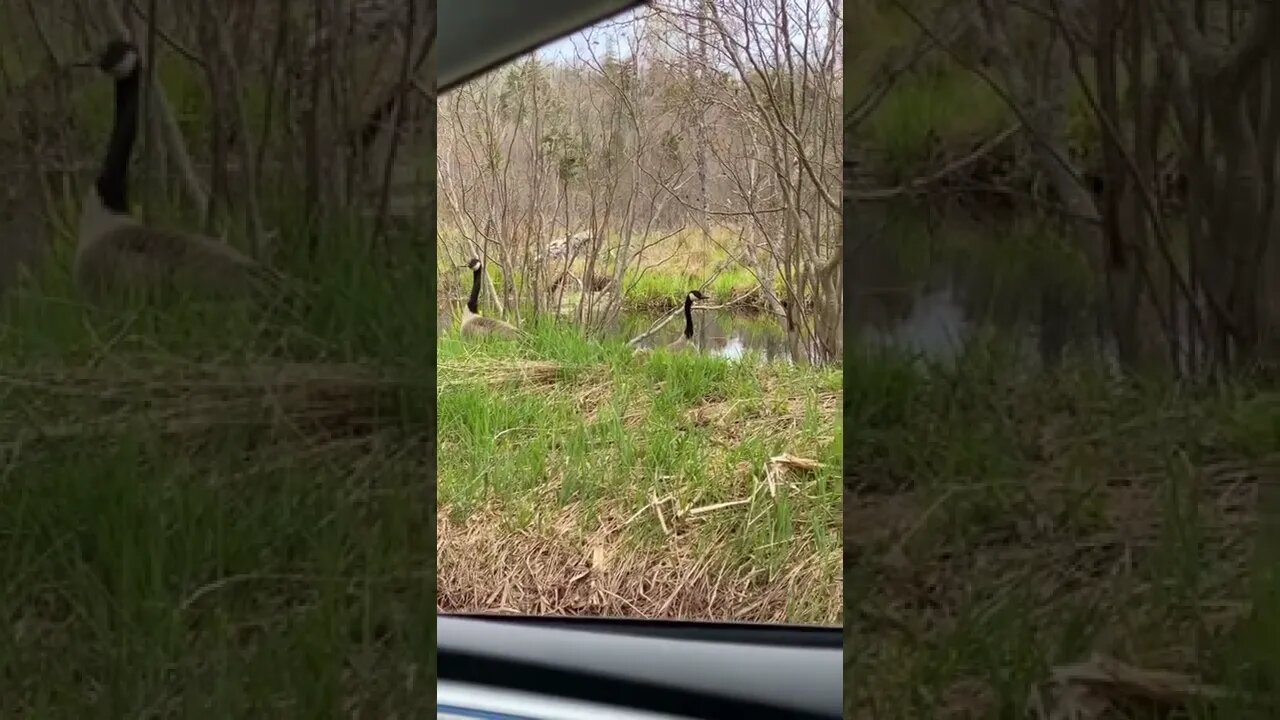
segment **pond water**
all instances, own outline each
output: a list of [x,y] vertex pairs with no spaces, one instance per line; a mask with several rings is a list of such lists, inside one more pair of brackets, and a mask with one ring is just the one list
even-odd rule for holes
[[1031,360],[1047,360],[1072,347],[1095,346],[1100,333],[1090,311],[1080,257],[1061,242],[1055,228],[1025,217],[973,217],[957,211],[938,212],[921,205],[861,208],[851,221],[846,282],[851,285],[852,307],[846,309],[862,343],[897,348],[928,359],[946,361],[961,353],[970,342],[986,334],[1010,341]]
[[[857,346],[895,348],[930,360],[946,362],[956,357],[971,341],[990,334],[1011,342],[1032,362],[1055,357],[1071,347],[1096,346],[1099,332],[1074,269],[1075,256],[1056,239],[1055,229],[1028,217],[976,217],[954,210],[942,212],[922,206],[867,206],[854,213],[846,243],[846,283],[850,284],[852,305],[845,312],[854,326]],[[762,361],[787,361],[791,357],[781,323],[770,315],[715,311],[694,312],[694,337],[707,353],[738,360],[753,352]],[[644,332],[663,313],[627,313],[610,331],[623,341]],[[656,347],[677,339],[684,323],[678,316],[640,346]],[[442,303],[439,328],[444,332],[456,332],[456,309]],[[1050,286],[1060,288],[1056,296],[1045,292]]]
[[[694,340],[705,354],[736,360],[744,359],[751,352],[762,362],[789,362],[791,355],[782,325],[770,316],[727,312],[723,310],[694,311],[693,320]],[[660,317],[645,313],[627,313],[620,324],[618,335],[629,339],[643,333]],[[652,336],[638,343],[637,347],[652,348],[660,347],[679,338],[684,326],[684,318],[677,317]]]
[[[766,315],[735,313],[724,310],[694,311],[694,340],[707,354],[737,361],[753,353],[761,362],[789,361],[790,354],[781,324]],[[628,340],[646,331],[666,314],[627,312],[607,330],[610,336],[622,341]],[[683,318],[676,317],[650,337],[638,343],[637,347],[652,348],[661,346],[676,340],[683,330]],[[456,308],[447,303],[439,306],[438,328],[441,333],[456,333],[458,320]]]

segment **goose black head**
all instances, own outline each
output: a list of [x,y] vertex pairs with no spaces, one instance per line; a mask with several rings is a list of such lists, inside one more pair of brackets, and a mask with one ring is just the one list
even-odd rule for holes
[[473,271],[477,271],[481,269],[482,265],[481,261],[477,258],[471,258],[467,263],[468,268]]
[[97,67],[117,81],[127,78],[137,72],[139,64],[139,55],[137,47],[132,42],[117,39],[110,42],[98,56]]
[[701,291],[697,290],[691,290],[687,295],[687,299],[690,301],[697,300],[701,300],[705,299],[705,295]]

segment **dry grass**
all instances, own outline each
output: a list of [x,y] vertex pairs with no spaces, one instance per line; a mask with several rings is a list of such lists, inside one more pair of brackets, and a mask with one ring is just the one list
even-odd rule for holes
[[437,386],[443,390],[470,384],[481,384],[489,386],[501,386],[509,384],[537,387],[553,384],[564,378],[565,370],[562,364],[553,362],[517,359],[507,359],[480,357],[469,357],[464,360],[437,363]]
[[[1092,527],[1073,526],[1070,518],[1081,498],[1078,491],[1063,484],[1046,483],[1033,488],[1016,512],[972,538],[947,537],[947,525],[962,519],[971,508],[963,495],[986,491],[984,487],[956,488],[931,499],[922,493],[846,496],[844,518],[847,559],[872,571],[877,579],[862,607],[873,616],[903,618],[898,628],[909,627],[912,639],[946,631],[975,586],[991,589],[1010,587],[1035,591],[1031,621],[1052,620],[1062,606],[1102,601],[1141,616],[1142,608],[1132,604],[1153,591],[1140,569],[1160,548],[1162,537],[1171,531],[1159,489],[1149,482],[1154,475],[1110,478],[1094,489],[1089,500],[1101,512]],[[1247,573],[1256,526],[1262,468],[1223,467],[1202,469],[1196,476],[1197,541],[1213,577],[1211,585],[1238,589]],[[1202,599],[1205,608],[1235,606],[1239,598]],[[904,638],[885,627],[877,636],[888,648]],[[1147,653],[1178,655],[1180,648],[1144,648]],[[1272,480],[1280,480],[1279,464],[1268,469]]]
[[837,371],[728,363],[722,359],[654,353],[636,358],[625,346],[592,343],[552,328],[520,344],[471,345],[447,342],[440,349],[440,511],[438,515],[439,610],[585,614],[837,623],[841,613],[838,527],[839,388]]
[[[1275,646],[1257,599],[1268,577],[1258,569],[1266,551],[1261,510],[1280,483],[1280,454],[1253,451],[1276,433],[1274,396],[1259,395],[1249,404],[1211,394],[1129,388],[1069,376],[991,380],[972,375],[967,386],[942,377],[935,387],[856,389],[869,404],[888,396],[908,404],[880,406],[882,422],[859,437],[846,482],[843,514],[848,641],[860,648],[846,672],[859,680],[851,689],[848,716],[863,718],[938,717],[956,718],[1021,717],[1029,694],[1049,680],[1054,666],[1070,668],[1094,655],[1228,685],[1235,695],[1256,695],[1267,671],[1263,652],[1248,645]],[[1236,717],[1215,697],[1204,707],[1177,707],[1164,714],[1113,715],[1110,710],[1086,717]]]
[[827,583],[839,571],[809,547],[797,547],[784,572],[773,578],[737,561],[733,555],[691,530],[706,513],[662,518],[672,526],[658,547],[643,553],[626,536],[626,527],[644,515],[656,518],[663,513],[661,501],[627,517],[617,515],[588,531],[581,524],[582,507],[568,506],[535,527],[513,528],[498,507],[457,522],[444,513],[438,514],[438,603],[441,612],[475,612],[703,619],[724,617],[729,607],[735,620],[785,623],[792,619],[796,602],[805,602],[815,616],[838,619],[841,608],[838,595],[813,596],[813,588]]
[[[398,416],[402,393],[413,388],[415,383],[360,366],[286,363],[233,366],[176,363],[171,360],[137,357],[94,368],[77,367],[25,369],[0,372],[0,400],[9,407],[18,430],[15,441],[73,440],[122,433],[142,425],[163,436],[195,438],[221,427],[236,427],[314,443],[321,440],[370,434]],[[65,412],[70,405],[76,408],[75,415]]]
[[234,366],[180,361],[170,356],[114,355],[92,365],[24,367],[11,363],[0,371],[0,575],[0,614],[11,619],[14,632],[0,637],[0,677],[12,678],[0,702],[3,717],[198,716],[212,712],[238,718],[270,701],[287,715],[317,717],[336,711],[347,717],[392,717],[425,708],[433,669],[434,636],[420,609],[434,602],[434,556],[431,552],[435,498],[428,474],[434,454],[428,411],[433,388],[394,373],[348,364],[266,363]]

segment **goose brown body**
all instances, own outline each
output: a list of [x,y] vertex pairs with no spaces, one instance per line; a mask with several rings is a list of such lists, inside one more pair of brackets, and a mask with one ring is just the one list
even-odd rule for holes
[[280,277],[218,239],[148,226],[130,215],[128,201],[128,163],[137,132],[140,61],[134,44],[118,40],[109,44],[96,65],[115,80],[115,112],[110,141],[101,171],[82,205],[77,246],[73,262],[73,278],[79,288],[91,296],[122,290],[190,290],[213,295],[239,295],[250,289],[268,287]]
[[[130,217],[118,216],[83,223],[73,267],[73,278],[82,290],[94,295],[134,288],[161,290],[190,289],[201,293],[222,296],[237,296],[275,280],[276,276],[245,255],[221,241],[171,230],[149,227]],[[87,198],[85,203],[93,203],[96,198]]]

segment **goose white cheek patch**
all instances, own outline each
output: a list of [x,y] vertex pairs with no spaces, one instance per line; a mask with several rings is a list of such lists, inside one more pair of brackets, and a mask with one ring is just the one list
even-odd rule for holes
[[129,52],[118,62],[109,68],[108,73],[117,79],[122,79],[133,73],[137,66],[138,62],[138,57],[135,53]]

